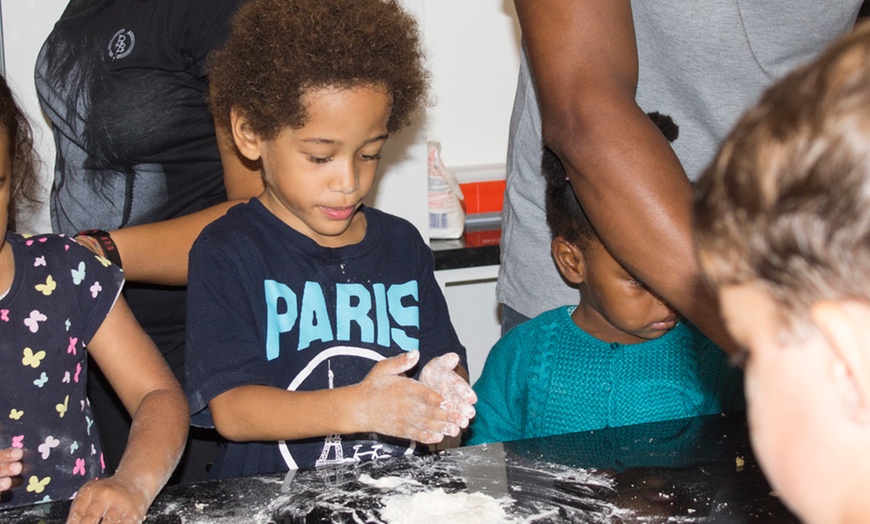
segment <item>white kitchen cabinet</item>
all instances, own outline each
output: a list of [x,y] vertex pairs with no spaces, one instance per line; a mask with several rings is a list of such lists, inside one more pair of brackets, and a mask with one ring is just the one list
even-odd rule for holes
[[500,336],[501,325],[500,320],[500,312],[495,290],[498,266],[477,267],[436,271],[436,277],[443,290],[447,301],[451,319],[460,340],[466,348],[469,368],[470,382],[474,383],[480,375],[488,353]]

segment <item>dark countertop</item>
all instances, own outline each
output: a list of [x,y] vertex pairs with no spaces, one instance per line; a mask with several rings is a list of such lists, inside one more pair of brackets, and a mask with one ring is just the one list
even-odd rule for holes
[[[624,523],[692,522],[798,522],[772,493],[750,450],[744,413],[661,422],[513,442],[460,448],[418,457],[406,457],[297,472],[293,475],[277,474],[167,487],[155,502],[146,523],[338,522],[382,522],[388,496],[412,497],[442,491],[452,495],[483,494],[499,502],[510,522],[616,522]],[[70,503],[64,502],[37,508],[0,512],[1,522],[46,523],[63,522]],[[379,487],[372,480],[401,482],[388,488]]]
[[470,215],[466,217],[465,229],[462,236],[458,239],[430,239],[430,246],[435,259],[435,270],[457,269],[493,265],[498,265],[500,253],[499,243],[501,231],[500,224],[500,214],[492,214]]

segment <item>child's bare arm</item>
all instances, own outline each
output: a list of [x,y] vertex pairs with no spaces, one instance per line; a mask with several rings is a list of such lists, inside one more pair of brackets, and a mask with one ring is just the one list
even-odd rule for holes
[[80,489],[70,509],[69,522],[104,522],[141,522],[154,498],[167,481],[182,453],[189,423],[189,412],[183,391],[154,344],[138,324],[123,299],[120,298],[87,347],[111,383],[133,419],[127,446],[115,476],[90,482]]
[[428,444],[440,442],[446,435],[458,435],[462,415],[441,408],[444,399],[439,393],[415,380],[405,377],[403,373],[416,365],[420,354],[415,351],[379,362],[360,384],[332,389],[304,392],[287,391],[279,388],[255,385],[235,388],[213,398],[209,405],[217,429],[226,438],[237,441],[298,439],[340,433],[372,432],[409,439]]

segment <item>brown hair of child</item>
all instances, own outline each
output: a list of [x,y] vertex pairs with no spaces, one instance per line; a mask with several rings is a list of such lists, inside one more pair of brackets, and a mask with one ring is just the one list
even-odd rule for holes
[[10,231],[15,229],[15,220],[23,210],[38,202],[35,192],[38,187],[35,156],[33,149],[32,131],[28,120],[19,107],[5,77],[0,76],[0,131],[8,137],[8,154],[11,161],[11,183],[10,202],[8,208],[8,222],[7,227]]
[[414,113],[424,105],[429,81],[417,23],[398,0],[250,0],[242,6],[234,18],[231,36],[222,48],[214,53],[210,61],[211,107],[219,126],[229,130],[231,109],[245,116],[255,134],[266,140],[274,139],[286,126],[297,129],[304,126],[307,118],[302,96],[313,89],[370,86],[385,89],[392,97],[392,108],[387,130],[394,133],[410,123]]
[[744,115],[721,147],[717,157],[698,182],[694,206],[694,228],[702,267],[717,286],[761,282],[778,303],[785,326],[797,327],[794,321],[818,300],[851,298],[870,299],[870,25],[864,24],[825,52],[814,64],[797,69],[765,93],[758,104]]

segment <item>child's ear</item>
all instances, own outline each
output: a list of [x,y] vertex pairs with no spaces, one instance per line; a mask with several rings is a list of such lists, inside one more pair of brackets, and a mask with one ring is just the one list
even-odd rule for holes
[[834,352],[834,369],[830,370],[841,393],[844,405],[854,421],[865,425],[870,424],[870,332],[867,328],[870,323],[870,304],[855,300],[823,301],[815,304],[811,309],[810,313]]
[[585,279],[585,259],[581,251],[577,246],[560,236],[556,236],[551,243],[551,254],[561,274],[566,281],[572,284],[581,284]]
[[260,144],[260,140],[251,128],[246,118],[233,108],[230,115],[232,136],[237,148],[244,157],[252,161],[258,160],[261,155]]

